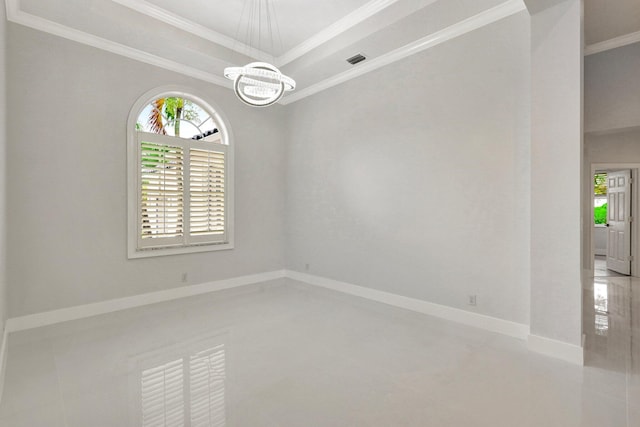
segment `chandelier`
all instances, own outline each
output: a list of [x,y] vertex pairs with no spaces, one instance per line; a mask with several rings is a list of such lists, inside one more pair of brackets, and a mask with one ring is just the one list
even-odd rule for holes
[[[241,67],[228,67],[224,69],[224,76],[234,82],[233,87],[238,98],[247,105],[259,107],[265,107],[277,103],[284,95],[286,91],[295,90],[296,84],[293,79],[285,75],[275,66],[266,62],[253,62]],[[257,26],[258,49],[261,45],[260,40],[262,36],[261,29],[265,28],[268,32],[271,43],[271,49],[273,53],[273,36],[272,7],[269,0],[246,0],[253,2],[247,22],[247,31],[249,35],[248,46],[252,48],[253,28]],[[242,15],[239,22],[238,31],[242,20]],[[263,14],[266,21],[263,27]],[[277,29],[277,21],[274,17],[275,25]],[[246,3],[243,12],[247,9]],[[273,15],[275,16],[275,9]]]

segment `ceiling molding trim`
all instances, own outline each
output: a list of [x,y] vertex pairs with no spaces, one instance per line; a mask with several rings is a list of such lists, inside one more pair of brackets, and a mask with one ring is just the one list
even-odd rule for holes
[[5,6],[6,18],[8,21],[12,21],[12,17],[16,15],[19,10],[19,0],[6,0],[5,2]]
[[631,44],[640,42],[640,31],[628,34],[607,40],[589,45],[585,47],[584,51],[584,55],[587,56],[610,50],[621,47]]
[[[430,35],[424,37],[379,57],[370,60],[354,68],[297,91],[281,99],[280,104],[287,105],[402,59],[430,48],[499,20],[520,12],[527,9],[522,0],[508,0],[503,3]],[[76,42],[90,46],[164,69],[175,72],[220,86],[231,89],[233,83],[221,76],[207,72],[137,49],[72,28],[25,12],[20,9],[20,0],[6,0],[7,20],[22,25]]]
[[354,68],[297,91],[290,95],[285,96],[280,103],[285,105],[290,104],[317,93],[367,73],[455,38],[520,12],[526,10],[523,0],[507,0],[506,2],[415,41],[376,58],[366,61]]
[[12,22],[45,32],[70,40],[142,62],[221,86],[231,88],[232,83],[226,78],[213,74],[140,50],[78,30],[25,12],[19,9],[19,0],[7,0],[6,6],[7,10],[7,19]]
[[184,31],[225,47],[241,54],[249,56],[262,61],[273,61],[273,56],[263,51],[240,42],[232,38],[217,32],[160,7],[144,0],[111,0],[111,1],[165,23]]
[[272,61],[278,66],[282,66],[291,62],[332,39],[400,0],[372,0],[311,37],[275,59],[272,55],[203,26],[151,3],[145,0],[110,0],[116,3],[182,30],[220,45],[237,52],[267,62]]
[[632,125],[630,126],[618,127],[614,128],[602,129],[593,129],[584,131],[584,135],[588,137],[591,136],[603,136],[616,134],[623,133],[636,132],[640,132],[640,125]]
[[399,0],[372,0],[367,3],[306,40],[294,47],[277,58],[275,63],[279,66],[285,65],[304,55],[353,27],[357,25],[391,5]]

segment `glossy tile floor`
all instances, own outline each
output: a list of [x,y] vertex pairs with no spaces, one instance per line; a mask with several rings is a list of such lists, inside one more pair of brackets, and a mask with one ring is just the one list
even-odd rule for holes
[[585,345],[585,359],[586,369],[601,370],[613,381],[610,385],[617,383],[617,387],[602,386],[602,393],[627,403],[627,426],[640,426],[640,279],[627,276],[619,277],[595,277],[584,284],[583,305],[583,330],[586,336]]
[[[631,307],[628,303],[639,292],[628,278],[607,278],[585,288],[585,304],[592,309],[585,317],[591,366],[583,368],[528,352],[522,341],[287,280],[283,280],[140,308],[15,334],[10,337],[5,393],[0,409],[0,425],[10,427],[236,426],[545,426],[640,426],[638,364],[630,354],[638,354],[638,323],[630,324]],[[630,330],[636,339],[630,343]]]
[[594,261],[594,275],[597,277],[627,277],[624,275],[616,272],[612,270],[607,269],[606,256],[596,255]]

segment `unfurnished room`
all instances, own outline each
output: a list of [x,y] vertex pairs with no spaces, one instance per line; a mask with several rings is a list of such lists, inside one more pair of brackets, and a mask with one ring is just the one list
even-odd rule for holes
[[0,427],[604,427],[640,427],[640,0],[0,0]]

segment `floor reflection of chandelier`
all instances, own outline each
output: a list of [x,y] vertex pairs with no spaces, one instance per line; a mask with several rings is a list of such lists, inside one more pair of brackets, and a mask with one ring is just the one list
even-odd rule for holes
[[[275,66],[266,62],[253,62],[241,67],[227,67],[224,71],[224,77],[234,81],[234,91],[241,101],[251,106],[265,107],[276,103],[283,97],[285,92],[295,90],[296,84],[293,79],[285,75]],[[271,45],[271,49],[273,53],[273,26],[278,27],[276,18],[272,20],[272,6],[269,0],[253,0],[252,8],[247,9],[246,4],[243,10],[251,11],[247,20],[248,45],[251,47],[253,28],[257,28],[258,48],[260,48],[261,28],[268,30]],[[263,15],[267,23],[262,23]],[[243,21],[241,16],[240,23]],[[275,16],[275,9],[273,15]]]

